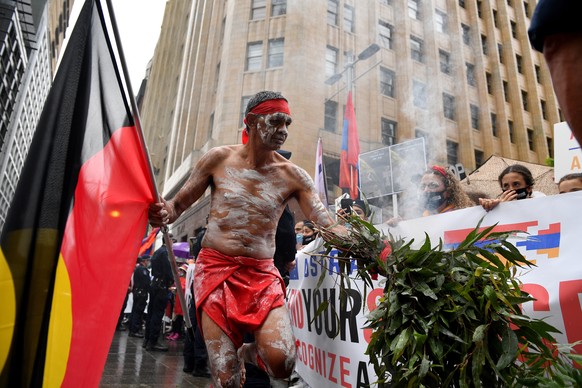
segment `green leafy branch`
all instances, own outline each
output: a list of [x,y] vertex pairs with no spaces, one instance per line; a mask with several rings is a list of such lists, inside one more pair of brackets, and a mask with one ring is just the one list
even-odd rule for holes
[[531,318],[521,313],[520,305],[535,299],[520,289],[521,283],[516,277],[517,271],[533,267],[508,240],[515,232],[493,232],[493,226],[480,230],[480,224],[454,249],[444,251],[441,240],[434,248],[427,234],[423,245],[417,249],[412,248],[412,242],[385,236],[371,224],[356,217],[350,217],[351,233],[349,238],[335,234],[332,230],[322,230],[327,255],[334,249],[340,250],[340,289],[344,291],[350,286],[350,258],[358,262],[356,277],[361,278],[366,286],[372,286],[372,279],[377,272],[386,276],[383,296],[379,299],[377,308],[367,316],[367,327],[374,330],[366,352],[376,372],[379,386],[405,387],[457,387],[582,386],[582,373],[572,366],[572,361],[582,362],[582,356],[570,353],[571,347],[558,346],[553,335],[559,331],[543,320]]

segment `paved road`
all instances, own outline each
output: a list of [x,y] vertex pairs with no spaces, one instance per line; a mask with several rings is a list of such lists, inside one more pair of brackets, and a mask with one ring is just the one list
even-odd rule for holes
[[101,380],[100,387],[186,387],[206,388],[210,387],[210,379],[206,378],[195,377],[182,371],[184,365],[182,353],[183,347],[183,341],[167,341],[169,348],[169,352],[159,352],[147,351],[141,347],[143,341],[139,338],[129,337],[127,331],[117,332],[114,336]]

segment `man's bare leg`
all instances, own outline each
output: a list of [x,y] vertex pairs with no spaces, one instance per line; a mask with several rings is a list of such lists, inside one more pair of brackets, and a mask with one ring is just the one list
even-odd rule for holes
[[201,324],[208,355],[208,360],[212,381],[215,388],[221,387],[236,388],[242,387],[244,383],[244,370],[241,370],[240,363],[236,348],[230,339],[222,330],[206,313],[202,312],[201,320]]
[[255,345],[253,349],[250,345],[244,353],[256,359],[246,361],[257,364],[257,356],[263,362],[267,372],[272,378],[279,379],[284,379],[289,377],[295,368],[296,352],[296,347],[294,337],[291,328],[291,324],[288,312],[286,306],[281,306],[272,310],[268,315],[262,326],[254,333],[255,337]]

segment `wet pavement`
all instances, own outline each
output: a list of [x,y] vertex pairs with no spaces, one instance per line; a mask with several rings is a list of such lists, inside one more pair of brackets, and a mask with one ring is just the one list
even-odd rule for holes
[[101,378],[100,387],[193,387],[206,388],[210,387],[210,378],[195,377],[191,374],[181,371],[184,365],[182,353],[184,344],[183,340],[171,341],[165,341],[169,347],[169,352],[162,352],[148,351],[142,347],[143,339],[128,336],[128,331],[116,331],[111,345],[105,367]]

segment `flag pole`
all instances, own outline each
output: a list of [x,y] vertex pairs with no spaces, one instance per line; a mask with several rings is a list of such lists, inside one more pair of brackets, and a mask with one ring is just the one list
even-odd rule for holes
[[[158,191],[155,177],[147,145],[144,137],[138,108],[135,99],[124,54],[122,47],[116,20],[111,0],[106,0],[106,2],[116,46],[118,53],[123,75],[125,81],[130,103],[135,126],[138,137],[146,157],[152,184],[151,190],[154,197],[157,201],[161,201],[162,199]],[[173,250],[172,241],[169,235],[168,227],[164,225],[161,229],[167,250],[178,297],[184,310],[184,319],[188,334],[193,341],[194,337],[194,332],[185,299],[184,291],[181,285],[175,255]],[[101,0],[96,0],[101,15],[103,18],[103,12]],[[116,63],[114,55],[112,61]],[[104,30],[106,31],[105,25]]]

